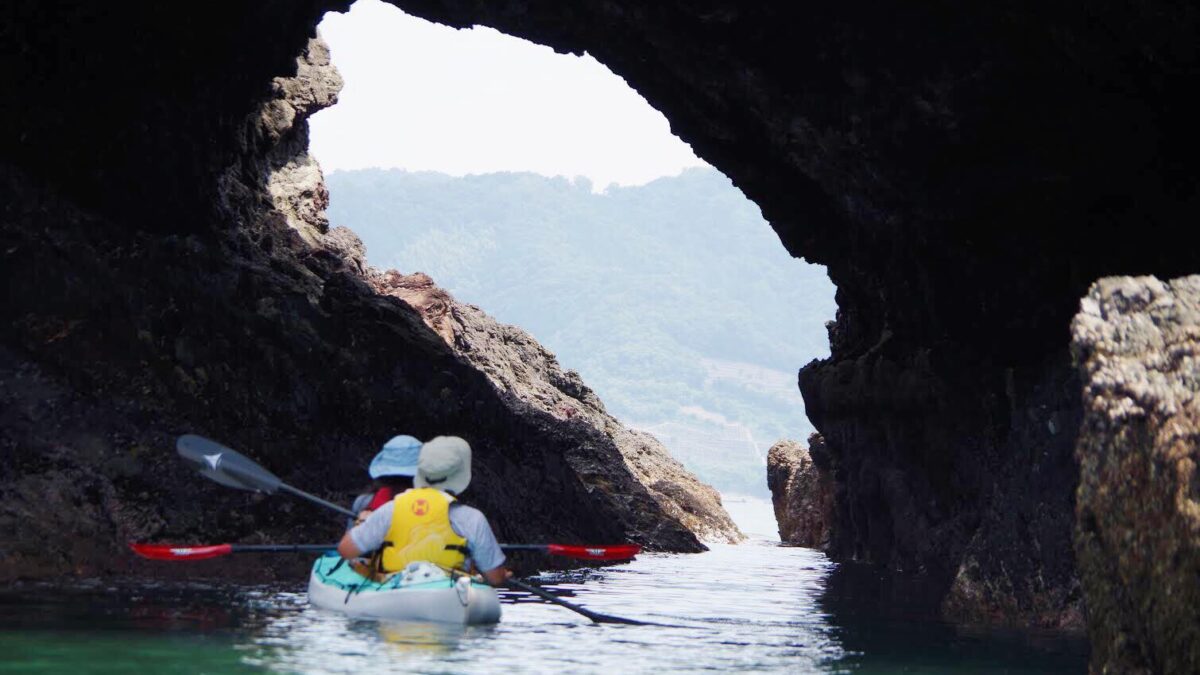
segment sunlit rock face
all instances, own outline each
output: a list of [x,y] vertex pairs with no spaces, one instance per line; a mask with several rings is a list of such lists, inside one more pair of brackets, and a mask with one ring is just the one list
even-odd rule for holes
[[602,401],[574,370],[564,370],[551,352],[520,327],[499,323],[478,307],[460,302],[423,273],[405,275],[393,270],[370,270],[367,276],[372,286],[382,294],[399,298],[419,312],[427,324],[458,354],[485,374],[501,393],[501,397],[517,417],[531,409],[550,416],[579,439],[577,447],[564,458],[576,475],[603,482],[607,469],[597,465],[596,454],[588,447],[596,443],[606,448],[615,447],[638,481],[645,487],[667,519],[656,513],[644,519],[643,527],[653,529],[655,517],[669,530],[681,524],[704,540],[737,543],[744,538],[722,506],[719,494],[671,457],[666,448],[651,435],[628,428],[607,412]]
[[834,496],[834,484],[827,447],[819,434],[811,434],[808,448],[791,439],[779,440],[769,449],[767,459],[767,483],[770,490],[780,538],[782,543],[825,550],[830,541]]
[[1092,287],[1072,325],[1073,349],[1084,377],[1083,399],[1085,414],[1078,447],[1080,468],[1075,543],[1088,609],[1094,673],[1200,673],[1200,476],[1196,475],[1200,454],[1200,275],[1164,282],[1152,277],[1118,277],[1102,279]]
[[[405,11],[458,27],[480,23],[566,51],[591,52],[666,114],[674,131],[758,203],[790,252],[826,266],[838,287],[839,316],[831,331],[831,358],[808,365],[799,376],[808,414],[828,443],[837,486],[831,554],[927,574],[944,588],[946,613],[964,620],[1077,625],[1081,598],[1069,541],[1078,469],[1072,452],[1081,415],[1080,384],[1068,358],[1068,324],[1090,282],[1105,275],[1151,272],[1168,279],[1195,270],[1194,250],[1174,243],[1193,230],[1197,207],[1197,15],[1187,4],[1098,2],[1082,8],[1046,4],[779,3],[475,2],[400,0]],[[5,237],[54,236],[5,307],[6,320],[26,294],[67,297],[58,275],[72,274],[91,294],[93,269],[83,235],[108,237],[123,256],[138,256],[130,231],[190,234],[173,252],[201,272],[228,275],[247,313],[275,307],[327,309],[322,298],[354,284],[289,264],[265,265],[251,250],[323,260],[318,254],[280,252],[278,229],[253,230],[263,207],[287,223],[265,188],[241,194],[216,179],[233,167],[245,177],[270,173],[271,140],[249,131],[245,122],[270,95],[272,78],[290,75],[322,12],[346,4],[266,2],[219,5],[18,3],[0,32],[11,100],[4,101],[0,154],[24,179],[95,215],[71,229],[33,204],[19,213],[6,206]],[[5,344],[66,376],[81,370],[80,344],[5,323]],[[319,324],[311,334],[278,330],[279,338],[362,353],[362,340],[340,321]],[[305,421],[275,452],[319,456],[312,442],[366,435],[352,425],[332,425],[324,437]],[[328,358],[296,381],[295,392],[324,391],[326,399],[271,389],[353,417],[359,411],[310,381],[328,382]],[[258,272],[310,280],[311,295],[261,290]],[[162,299],[159,319],[190,330],[195,303]],[[201,255],[186,247],[241,226],[238,248]],[[244,424],[241,440],[276,438],[289,417],[282,414],[269,425]],[[157,292],[170,275],[129,271],[128,287]],[[136,367],[144,353],[128,347],[137,331],[128,324],[111,335]],[[354,290],[350,318],[385,310]],[[42,304],[35,312],[72,319],[83,301],[75,297],[66,312]],[[6,282],[31,243],[4,254]],[[345,385],[344,394],[376,403],[374,388]],[[147,364],[168,353],[170,336],[144,351]],[[252,360],[253,367],[292,373],[277,362]],[[416,422],[416,431],[433,430],[434,413]],[[45,264],[78,249],[70,266]]]

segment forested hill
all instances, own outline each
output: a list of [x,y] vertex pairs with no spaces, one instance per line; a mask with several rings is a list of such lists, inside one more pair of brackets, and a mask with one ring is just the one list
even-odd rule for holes
[[328,175],[331,224],[349,226],[363,238],[371,265],[427,273],[459,299],[477,305],[501,321],[522,326],[556,354],[564,367],[577,369],[615,415],[634,426],[649,429],[703,479],[728,492],[765,494],[764,452],[779,436],[804,437],[810,430],[795,383],[797,367],[828,352],[824,324],[834,316],[833,288],[822,268],[791,258],[753,204],[716,170],[694,169],[638,187],[611,188],[598,195],[585,179],[548,178],[528,173],[501,173],[462,177],[391,170],[338,171]]

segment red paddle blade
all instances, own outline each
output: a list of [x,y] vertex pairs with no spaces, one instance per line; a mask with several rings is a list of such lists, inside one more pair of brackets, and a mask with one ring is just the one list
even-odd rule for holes
[[134,553],[141,557],[154,560],[199,560],[220,557],[232,553],[232,544],[226,544],[195,546],[184,546],[168,544],[143,544],[130,542],[129,546]]
[[636,544],[604,545],[600,546],[592,545],[575,545],[549,544],[546,551],[550,554],[582,559],[599,560],[625,560],[633,558],[641,551],[641,546]]

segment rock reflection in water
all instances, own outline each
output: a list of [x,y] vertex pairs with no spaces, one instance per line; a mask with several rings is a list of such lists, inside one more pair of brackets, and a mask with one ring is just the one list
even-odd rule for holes
[[946,583],[928,578],[891,573],[874,566],[841,563],[828,577],[818,605],[828,614],[835,636],[848,655],[839,665],[857,672],[891,672],[901,665],[913,672],[932,673],[1085,673],[1088,650],[1084,636],[1067,632],[1010,630],[949,624],[940,619],[940,601],[944,597]]

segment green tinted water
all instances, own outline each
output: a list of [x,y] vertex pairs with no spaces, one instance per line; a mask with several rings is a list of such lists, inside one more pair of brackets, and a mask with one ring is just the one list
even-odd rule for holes
[[354,620],[307,605],[304,579],[280,588],[193,584],[83,584],[65,588],[22,586],[0,592],[0,672],[43,673],[211,673],[270,672],[339,673],[390,670],[445,673],[530,672],[638,672],[724,670],[767,672],[946,673],[1085,673],[1087,651],[1082,639],[1063,635],[964,631],[930,619],[927,606],[886,589],[870,571],[837,568],[817,552],[760,541],[740,546],[715,546],[711,552],[693,556],[645,555],[629,565],[545,580],[586,606],[603,612],[667,623],[673,627],[597,626],[563,609],[506,594],[502,624],[484,628],[459,628]]

